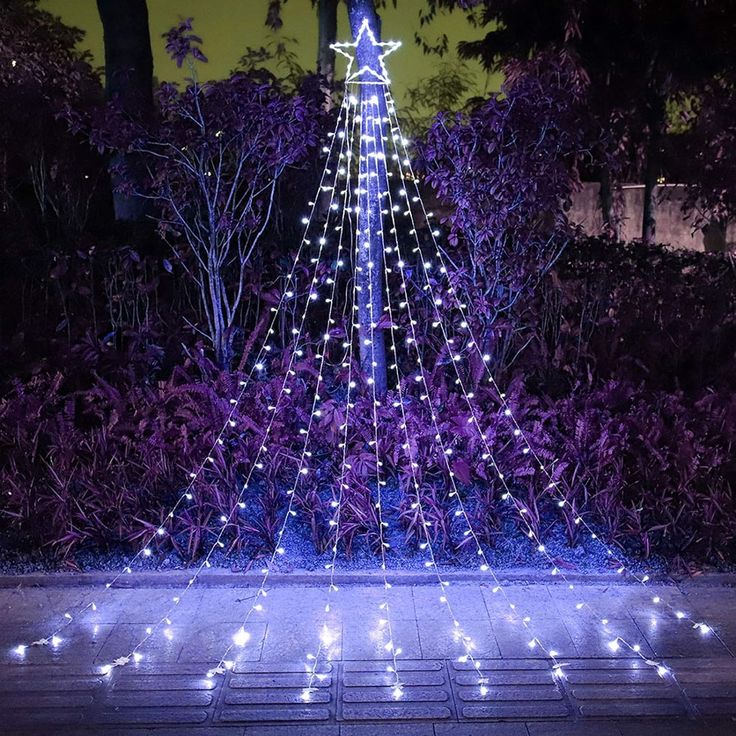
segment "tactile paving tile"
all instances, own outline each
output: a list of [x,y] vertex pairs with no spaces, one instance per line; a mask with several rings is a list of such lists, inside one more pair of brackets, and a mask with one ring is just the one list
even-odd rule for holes
[[310,677],[303,663],[284,664],[243,662],[235,666],[223,686],[220,703],[216,711],[214,721],[226,723],[253,723],[324,722],[334,717],[336,685],[333,666],[329,663],[321,663],[317,670],[317,675],[312,682],[312,690],[305,700],[305,689],[310,683]]
[[583,716],[596,717],[666,716],[686,716],[687,709],[683,695],[672,679],[660,677],[654,669],[639,658],[634,659],[576,660],[566,664],[566,687],[572,702]]
[[[564,723],[627,718],[661,719],[663,723],[694,713],[707,717],[729,718],[736,715],[736,660],[679,658],[667,663],[677,679],[664,678],[639,658],[564,659],[565,679],[554,678],[549,661],[538,659],[484,659],[478,674],[472,663],[442,660],[399,660],[400,699],[393,697],[394,678],[385,661],[348,661],[321,664],[308,701],[301,697],[309,680],[304,663],[240,662],[223,677],[208,679],[197,665],[148,665],[116,671],[109,677],[57,665],[14,668],[0,666],[0,731],[11,734],[51,733],[52,726],[67,732],[98,726],[135,733],[147,727],[167,728],[183,735],[203,728],[228,731],[268,724],[283,729],[296,729],[299,722],[322,728],[389,729],[394,722],[404,729],[465,722],[468,728],[484,728],[487,721]],[[480,673],[486,692],[480,693],[478,678]]]
[[686,659],[673,662],[673,667],[677,680],[684,690],[691,703],[702,716],[719,715],[736,715],[736,660],[719,657],[706,660],[702,659],[692,660]]
[[56,725],[79,724],[94,702],[96,692],[102,683],[102,678],[60,666],[34,665],[30,667],[4,667],[0,669],[0,709],[2,727]]
[[425,721],[440,721],[454,718],[454,707],[450,685],[444,662],[437,660],[399,660],[398,673],[402,689],[400,699],[394,696],[395,675],[386,669],[387,662],[370,661],[366,662],[349,661],[343,664],[339,709],[339,718],[344,721],[376,721],[380,720]]
[[[497,660],[489,659],[480,661],[481,666],[479,670],[470,662],[452,662],[450,666],[452,680],[460,717],[468,720],[562,718],[572,715],[558,681],[553,675],[551,667],[546,661],[537,659],[507,659]],[[486,687],[486,693],[481,693],[480,686]]]

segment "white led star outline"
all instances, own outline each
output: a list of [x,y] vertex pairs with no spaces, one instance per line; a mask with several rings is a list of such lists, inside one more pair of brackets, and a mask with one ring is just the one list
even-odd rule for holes
[[[386,57],[395,51],[402,45],[400,41],[393,41],[377,42],[368,20],[364,18],[354,42],[339,42],[331,44],[330,48],[345,57],[348,61],[346,76],[346,82],[369,84],[391,84],[384,61]],[[365,65],[352,74],[351,70],[357,54],[357,49],[362,42],[366,33],[368,40],[374,47],[385,49],[383,53],[378,55],[380,70],[374,69]],[[370,75],[374,79],[364,80],[365,75]],[[347,49],[354,49],[356,53],[350,53]]]

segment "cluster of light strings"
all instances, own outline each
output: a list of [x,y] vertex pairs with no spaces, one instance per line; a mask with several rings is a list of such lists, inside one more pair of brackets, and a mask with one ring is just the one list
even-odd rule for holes
[[[490,356],[482,352],[481,343],[474,337],[468,316],[468,308],[452,285],[446,257],[439,243],[440,231],[430,226],[429,230],[440,273],[446,280],[446,288],[461,318],[460,327],[469,337],[465,347],[476,353],[485,372],[488,382],[494,389],[500,403],[503,417],[510,422],[513,436],[521,445],[523,453],[529,455],[546,479],[547,488],[555,499],[558,508],[568,508],[575,514],[574,523],[584,528],[592,540],[603,548],[606,556],[618,562],[617,574],[625,574],[647,588],[651,580],[650,575],[637,573],[620,560],[612,548],[591,526],[583,516],[575,512],[574,504],[565,497],[553,475],[553,468],[558,461],[554,460],[548,466],[539,456],[522,425],[515,416],[505,394],[495,380],[490,364]],[[428,272],[432,267],[431,261],[423,256],[421,244],[417,236],[416,249],[427,268],[417,270],[425,274],[425,289],[435,306],[436,320],[432,325],[440,328],[457,376],[455,383],[460,387],[470,412],[469,423],[474,424],[485,447],[484,459],[489,460],[504,488],[502,498],[512,503],[527,531],[527,536],[535,542],[538,552],[544,555],[550,563],[552,575],[564,577],[527,519],[524,507],[513,494],[491,454],[483,429],[479,426],[471,403],[472,393],[466,390],[459,369],[463,359],[462,351],[453,347],[448,339],[444,320],[438,309],[441,301],[435,294]],[[402,134],[393,99],[388,87],[385,91],[388,109],[391,115],[391,138],[395,146],[394,158],[397,162],[402,180],[410,182],[414,189],[412,200],[417,204],[428,223],[433,215],[426,210],[419,188],[418,179],[412,168],[406,141]],[[653,591],[650,595],[652,603],[665,609],[677,620],[689,623],[694,631],[702,635],[717,634],[711,626],[702,620],[697,620]],[[639,654],[640,645],[630,645],[621,637],[614,637],[608,644],[613,652],[622,644]],[[608,622],[607,617],[596,614],[588,603],[577,602],[576,608],[590,610],[598,620]],[[660,675],[670,672],[660,663],[654,663]],[[407,206],[407,215],[413,219],[411,208]]]
[[[218,448],[224,446],[227,433],[237,428],[237,411],[253,378],[265,369],[265,359],[273,349],[271,342],[280,316],[287,303],[295,297],[296,273],[300,263],[305,260],[305,252],[312,243],[307,236],[318,207],[318,197],[310,203],[311,209],[302,219],[304,230],[290,271],[285,281],[285,287],[277,305],[271,307],[272,315],[265,337],[247,374],[239,383],[236,395],[229,399],[229,409],[225,419],[202,462],[188,473],[188,482],[167,515],[167,521],[172,519],[185,502],[194,500],[195,486],[207,467],[215,463]],[[259,457],[266,452],[266,442],[283,396],[291,392],[287,379],[294,374],[292,366],[296,357],[301,356],[300,342],[310,304],[317,293],[312,289],[304,307],[299,326],[292,330],[294,345],[277,399],[268,408],[271,416],[255,460],[251,465],[247,480],[242,485],[236,501],[228,515],[222,515],[220,521],[222,525],[214,541],[182,592],[172,597],[172,608],[159,620],[158,625],[146,627],[146,638],[150,637],[155,629],[170,622],[170,611],[180,603],[183,596],[196,582],[203,568],[210,567],[213,554],[223,546],[222,538],[229,523],[245,505],[243,497],[255,469],[263,470],[264,464]],[[333,199],[339,173],[328,168],[337,139],[342,149],[345,136],[337,136],[336,132],[346,125],[350,103],[346,100],[339,110],[334,131],[329,135],[330,143],[323,151],[327,156],[319,181],[319,192],[331,191],[330,208],[337,207]],[[23,656],[29,647],[50,645],[57,648],[63,641],[62,632],[87,611],[97,612],[103,602],[97,597],[72,613],[67,611],[52,632],[32,642],[18,644],[13,648],[17,655]],[[151,546],[156,539],[165,537],[168,533],[163,524],[146,537],[138,550],[119,572],[104,586],[104,591],[114,589],[124,575],[132,573],[135,563],[153,554]],[[313,267],[312,288],[317,282],[317,269],[326,239],[327,222],[319,241],[319,254],[309,260]],[[133,661],[140,661],[141,655],[137,652],[142,643],[130,653]],[[127,663],[125,656],[115,661],[120,665]],[[332,184],[326,183],[333,174]],[[166,635],[172,637],[171,631],[167,629]],[[111,665],[104,668],[110,672]]]
[[[406,395],[401,386],[408,378],[402,375],[398,361],[396,327],[389,275],[395,272],[400,277],[402,300],[399,305],[399,312],[405,311],[410,334],[405,341],[407,348],[416,353],[417,372],[414,378],[422,392],[420,399],[430,412],[435,441],[450,480],[450,495],[455,507],[454,515],[465,525],[464,535],[472,541],[479,559],[479,570],[490,575],[493,582],[492,592],[502,594],[514,617],[529,632],[529,649],[539,649],[551,660],[554,676],[563,676],[562,665],[558,659],[558,651],[545,643],[534,633],[531,619],[512,602],[489,561],[468,513],[456,482],[450,459],[454,451],[442,438],[416,333],[405,269],[410,266],[402,254],[396,215],[401,211],[411,224],[409,232],[417,243],[411,252],[420,260],[420,267],[415,270],[424,276],[425,284],[421,288],[434,306],[435,320],[432,325],[439,328],[456,376],[455,381],[468,408],[468,423],[475,426],[484,449],[483,459],[487,461],[503,488],[502,497],[516,510],[529,538],[551,566],[551,574],[562,578],[572,590],[574,586],[555,563],[527,517],[525,508],[513,494],[504,475],[499,468],[483,429],[479,424],[473,401],[473,393],[467,390],[460,370],[466,349],[476,351],[486,371],[487,379],[497,393],[503,415],[511,424],[514,437],[522,444],[522,451],[533,459],[547,479],[549,492],[555,496],[559,507],[567,506],[574,512],[574,506],[561,492],[551,470],[542,461],[530,442],[494,378],[490,368],[488,356],[482,353],[481,345],[473,336],[467,316],[467,308],[450,282],[445,257],[438,241],[439,231],[430,225],[431,236],[440,273],[448,279],[447,291],[452,297],[454,307],[461,316],[460,328],[466,331],[468,338],[464,348],[457,348],[448,333],[440,309],[442,301],[435,293],[428,273],[436,265],[423,255],[414,217],[409,200],[417,203],[429,225],[433,214],[427,212],[422,201],[417,179],[412,170],[407,148],[408,142],[403,138],[396,113],[396,108],[387,83],[373,81],[372,88],[378,93],[370,96],[361,93],[361,108],[359,116],[353,109],[357,103],[356,98],[347,94],[339,112],[335,130],[325,151],[327,158],[320,182],[320,192],[330,192],[330,200],[316,258],[310,259],[315,271],[298,327],[293,328],[293,347],[278,396],[269,407],[270,417],[255,459],[252,463],[230,514],[221,518],[222,525],[210,549],[196,569],[185,587],[172,598],[170,607],[157,623],[145,629],[145,634],[133,649],[104,667],[102,671],[109,673],[114,668],[142,658],[141,650],[150,637],[159,629],[163,629],[164,635],[171,638],[171,617],[183,597],[196,582],[202,569],[209,566],[211,557],[217,549],[223,546],[222,537],[237,512],[245,506],[243,499],[255,470],[262,470],[266,463],[268,438],[283,397],[289,392],[288,379],[294,375],[294,359],[302,354],[303,333],[310,303],[319,299],[317,291],[317,269],[323,258],[331,212],[340,211],[340,224],[334,228],[339,232],[333,275],[326,281],[331,285],[327,321],[322,348],[317,355],[317,376],[311,410],[306,428],[300,430],[304,440],[297,464],[295,481],[287,492],[288,502],[282,523],[278,530],[273,551],[262,570],[261,582],[241,625],[217,665],[209,670],[208,676],[223,673],[233,665],[230,653],[234,647],[243,647],[250,639],[249,623],[254,615],[263,611],[270,575],[277,557],[285,553],[282,543],[289,520],[295,516],[294,501],[299,483],[310,473],[309,462],[310,457],[309,442],[313,422],[319,415],[320,388],[330,336],[338,277],[338,270],[344,266],[342,255],[344,226],[349,217],[356,216],[361,205],[352,206],[351,167],[356,165],[359,201],[361,192],[365,195],[371,190],[371,179],[378,179],[378,188],[373,187],[374,195],[386,200],[386,206],[381,205],[382,215],[390,219],[391,244],[385,243],[383,227],[377,233],[355,231],[355,262],[362,240],[369,244],[374,236],[380,236],[383,244],[386,306],[391,344],[389,349],[393,356],[393,362],[389,368],[395,373],[397,397],[393,405],[400,410],[405,441],[403,446],[410,471],[410,481],[413,488],[412,507],[417,512],[422,538],[420,549],[427,552],[426,567],[432,569],[440,589],[439,601],[446,610],[453,626],[453,635],[462,651],[458,657],[460,662],[470,662],[478,674],[478,682],[481,695],[487,694],[486,681],[481,672],[481,664],[474,655],[475,643],[464,631],[453,609],[447,589],[449,584],[439,569],[431,531],[431,522],[427,521],[421,490],[416,474],[417,463],[413,454],[404,406]],[[274,314],[264,342],[248,375],[234,398],[230,399],[231,407],[225,423],[217,435],[210,452],[201,465],[190,473],[189,482],[166,518],[171,519],[185,500],[191,500],[195,483],[209,463],[215,462],[215,454],[229,427],[234,427],[237,408],[254,373],[264,369],[263,358],[271,349],[268,340],[274,332],[274,326],[282,308],[294,295],[291,288],[303,248],[311,244],[308,236],[319,198],[315,197],[310,213],[303,220],[305,226],[304,235],[279,304],[272,308]],[[337,496],[330,504],[335,513],[329,522],[333,533],[330,545],[331,559],[326,566],[330,571],[326,594],[325,614],[331,611],[330,597],[338,590],[335,581],[343,492],[347,487],[345,480],[348,469],[347,452],[352,392],[356,386],[353,373],[355,330],[362,328],[352,314],[350,332],[345,339],[343,364],[348,370],[348,386],[345,415],[340,446],[342,457],[337,487]],[[376,510],[380,564],[384,592],[390,589],[387,573],[387,552],[389,546],[386,540],[382,490],[386,484],[383,474],[379,450],[379,426],[377,410],[380,403],[376,394],[375,361],[368,381],[372,395],[374,437],[371,443],[375,450],[376,474]],[[380,602],[379,628],[385,629],[387,641],[385,647],[392,660],[387,668],[392,675],[392,692],[397,699],[403,694],[398,669],[398,658],[402,651],[394,640],[391,610],[388,593]],[[329,652],[337,637],[325,621],[319,628],[317,654],[306,654],[308,681],[303,693],[304,700],[309,700],[316,679],[320,678],[319,661],[329,656]],[[654,667],[660,676],[673,676],[671,671],[663,662],[647,659],[639,643],[630,643],[622,636],[616,634],[607,644],[613,653],[626,648]],[[713,631],[708,624],[694,619],[657,595],[652,595],[652,603],[661,605],[679,620],[686,620],[703,635]],[[106,589],[112,588],[125,573],[130,573],[136,560],[151,554],[150,546],[157,536],[166,536],[166,529],[162,526],[152,533],[143,546],[122,571],[106,585]],[[63,623],[50,635],[29,645],[61,644],[60,631],[88,609],[97,610],[97,604],[92,602],[81,608],[74,616],[66,612]],[[368,134],[379,143],[379,149],[365,155],[354,156],[354,127],[356,122],[360,122],[360,141]],[[387,171],[388,160],[396,162],[402,186],[398,196],[406,200],[405,209],[393,202],[390,182],[393,172]],[[589,602],[581,601],[576,604],[577,610],[585,610],[605,628],[606,635],[610,636],[610,618],[597,612]],[[583,517],[576,514],[575,523],[580,525],[605,549],[607,556],[614,558],[614,552],[606,542],[599,537]],[[626,573],[646,587],[650,577],[638,575],[621,563],[617,571],[621,574]],[[329,164],[333,157],[335,139],[340,141],[332,184],[324,184],[333,171]],[[370,315],[369,338],[372,342],[380,315]],[[342,206],[335,198],[340,176],[345,178],[345,187],[342,193]],[[357,311],[356,298],[357,279],[353,278],[352,310]],[[393,151],[389,157],[386,152],[384,142],[391,142]],[[405,189],[412,183],[416,193],[411,198]],[[18,653],[23,654],[28,645],[22,644],[15,648]],[[389,136],[382,135],[386,125],[390,131]],[[370,133],[366,132],[365,124],[371,124]],[[382,118],[381,111],[385,109],[388,117]],[[367,177],[366,181],[361,181],[361,176]],[[371,308],[375,300],[370,299]],[[361,163],[364,170],[361,175]]]

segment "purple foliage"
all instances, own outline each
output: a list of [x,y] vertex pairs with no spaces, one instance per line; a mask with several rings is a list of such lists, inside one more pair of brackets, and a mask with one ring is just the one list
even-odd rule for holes
[[[645,555],[656,549],[683,563],[729,557],[736,537],[736,465],[731,448],[736,432],[736,404],[733,398],[733,360],[701,365],[687,352],[672,356],[672,343],[691,344],[702,323],[678,318],[677,309],[698,312],[703,323],[714,322],[693,350],[718,350],[735,326],[722,318],[723,301],[732,298],[736,285],[724,259],[623,247],[598,252],[593,242],[569,248],[529,311],[538,309],[535,344],[520,356],[508,398],[540,456],[556,463],[556,478],[573,507],[620,545],[638,544]],[[91,346],[75,354],[78,367],[68,373],[43,373],[15,385],[0,405],[1,484],[11,492],[3,498],[3,522],[29,542],[70,558],[84,547],[134,542],[163,521],[191,469],[202,460],[227,412],[241,374],[220,372],[203,359],[190,360],[166,378],[146,379],[145,367],[155,356],[121,359],[118,369],[104,363],[116,348]],[[279,392],[287,350],[273,357],[267,376],[252,384],[235,418],[237,423],[195,487],[195,500],[174,520],[170,542],[184,558],[196,557],[219,527],[218,518],[232,507],[254,457],[269,404]],[[315,380],[309,349],[295,368],[286,402],[273,423],[269,471],[257,475],[246,496],[247,509],[228,526],[227,548],[258,552],[270,548],[283,513],[284,491],[293,481]],[[454,453],[451,468],[466,495],[479,536],[492,545],[504,521],[519,520],[500,499],[501,488],[490,468],[445,359],[427,365],[441,434]],[[320,419],[313,425],[310,482],[298,485],[296,509],[319,551],[329,544],[330,502],[338,495],[339,454],[334,452],[344,420],[346,369],[334,367],[325,377]],[[544,536],[550,513],[565,525],[571,545],[579,541],[573,511],[559,509],[511,435],[487,386],[474,384],[480,424],[532,527]],[[446,459],[438,449],[427,411],[409,376],[402,389],[423,504],[438,548],[450,556],[463,547],[463,537],[453,528]],[[341,545],[349,554],[360,536],[375,544],[377,521],[371,495],[376,473],[369,392],[356,394],[346,452],[349,464],[341,523]],[[395,392],[379,410],[379,451],[386,473],[404,493],[396,511],[409,542],[419,543],[423,535],[406,462]],[[704,280],[712,285],[706,300],[699,289]],[[665,344],[653,339],[664,329],[669,333]],[[646,367],[660,363],[661,372],[650,376]],[[629,361],[618,352],[622,338]],[[646,268],[661,276],[656,284]]]
[[475,256],[481,246],[487,251],[483,258],[498,257],[498,251],[519,244],[526,251],[542,246],[554,235],[569,230],[566,215],[571,195],[578,183],[576,163],[590,145],[590,132],[586,127],[586,85],[576,66],[564,56],[546,53],[525,64],[509,66],[502,94],[491,98],[467,114],[441,115],[431,128],[420,152],[428,173],[428,180],[441,198],[452,203],[453,208],[447,219],[451,229],[450,237],[456,244],[461,238],[471,241]]
[[[136,544],[165,521],[172,534],[156,542],[190,560],[202,554],[239,496],[289,360],[296,306],[312,278],[305,265],[296,270],[295,298],[268,340],[273,347],[264,372],[248,388],[231,428],[194,487],[193,500],[168,523],[166,519],[190,472],[206,458],[284,286],[283,273],[293,261],[287,246],[300,238],[283,224],[294,220],[292,203],[308,201],[313,189],[292,168],[303,165],[320,135],[319,94],[290,94],[262,69],[202,85],[193,77],[184,88],[161,87],[158,119],[145,129],[108,106],[92,129],[78,92],[95,78],[72,49],[74,33],[53,49],[49,90],[64,102],[46,100],[44,121],[65,106],[74,130],[87,130],[100,150],[136,151],[145,158],[150,176],[145,195],[155,199],[163,244],[115,245],[75,227],[67,240],[45,239],[31,249],[23,238],[6,251],[24,272],[20,315],[0,356],[13,361],[0,403],[0,530],[20,546],[44,549],[71,563],[83,549]],[[502,416],[479,359],[460,365],[485,436],[531,527],[544,537],[551,519],[563,524],[571,545],[579,542],[578,514],[588,519],[616,544],[665,553],[679,564],[734,558],[736,471],[732,448],[736,434],[735,278],[727,258],[575,238],[565,214],[588,148],[601,142],[588,124],[586,81],[566,56],[543,54],[508,68],[505,92],[462,116],[440,116],[420,150],[427,179],[448,206],[453,285],[470,306],[469,322],[539,457],[555,464],[554,477],[575,510],[559,508]],[[467,541],[455,521],[449,474],[458,481],[477,534],[488,545],[520,519],[507,505],[456,383],[453,362],[435,328],[434,303],[426,298],[425,275],[443,302],[443,316],[451,333],[463,336],[444,277],[407,265],[408,291],[439,430],[452,459],[439,450],[427,402],[415,382],[416,356],[402,345],[395,356],[405,376],[402,391],[418,488],[408,470],[396,386],[378,409],[380,458],[395,498],[392,509],[410,546],[421,542],[425,533],[415,502],[420,495],[433,539],[446,557],[460,556]],[[337,495],[348,376],[338,339],[327,346],[313,333],[296,365],[270,434],[268,471],[255,473],[240,513],[227,524],[226,551],[243,550],[254,556],[273,547],[296,468],[316,386],[314,355],[325,349],[328,369],[320,389],[320,416],[312,425],[309,480],[298,485],[293,509],[319,552],[331,546],[331,504]],[[340,548],[351,554],[360,543],[378,544],[371,394],[358,379],[346,448],[348,468],[341,511]],[[22,67],[1,63],[0,90],[16,115],[26,103],[11,84],[17,73],[36,100],[41,53],[37,43]],[[726,137],[712,137],[712,167],[699,196],[716,215],[731,176]],[[166,34],[167,50],[178,64],[205,60],[189,20]],[[46,211],[71,212],[49,187],[44,196]],[[70,165],[59,167],[61,188],[84,193],[86,185],[70,187]],[[705,135],[721,125],[703,113],[698,121]],[[217,253],[227,268],[201,267]],[[229,296],[218,305],[203,295],[214,291]],[[37,15],[41,40],[52,19]],[[206,324],[210,350],[196,342]],[[316,278],[326,280],[331,264],[321,263]],[[18,0],[8,6],[25,12],[34,5]],[[344,317],[333,336],[347,335]],[[78,151],[63,160],[80,162]]]
[[181,21],[175,26],[162,35],[166,42],[165,48],[170,57],[176,62],[177,67],[181,68],[184,62],[190,57],[194,61],[207,62],[207,58],[200,49],[202,38],[193,33],[192,26],[193,18],[188,18]]

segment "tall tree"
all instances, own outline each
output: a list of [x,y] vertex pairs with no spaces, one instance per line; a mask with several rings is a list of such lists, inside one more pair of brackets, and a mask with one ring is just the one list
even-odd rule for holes
[[[103,25],[105,53],[105,87],[107,99],[115,103],[128,118],[137,123],[146,123],[153,114],[153,66],[146,0],[97,0],[98,11]],[[146,207],[144,199],[137,196],[133,191],[144,175],[143,168],[137,156],[117,152],[111,159],[111,172],[115,218],[120,221],[138,222],[144,219]],[[129,186],[124,190],[120,188],[123,181],[122,169],[126,170],[125,181]]]
[[317,72],[325,81],[326,98],[330,101],[335,69],[335,52],[331,46],[337,39],[337,12],[338,0],[317,0],[318,24],[318,45]]
[[[331,107],[331,95],[335,69],[335,51],[331,48],[337,39],[337,11],[339,0],[310,0],[313,7],[317,8],[318,30],[318,41],[316,71],[325,81],[326,106]],[[278,30],[283,26],[282,9],[288,0],[269,0],[266,19],[266,25],[273,30]]]
[[[551,47],[572,54],[590,78],[591,104],[601,127],[611,131],[622,161],[635,163],[635,172],[645,184],[641,239],[649,243],[656,237],[654,188],[667,167],[662,155],[668,120],[668,104],[675,95],[691,92],[696,94],[706,81],[721,73],[732,54],[728,49],[733,37],[723,29],[734,29],[736,3],[707,0],[617,0],[611,3],[595,0],[493,0],[428,0],[429,13],[424,17],[431,19],[442,8],[460,8],[468,10],[474,23],[489,29],[483,39],[459,44],[460,56],[477,58],[489,69],[498,70],[508,59],[526,59],[532,54]],[[601,162],[602,203],[604,222],[610,219],[611,202],[610,187],[611,171]]]

